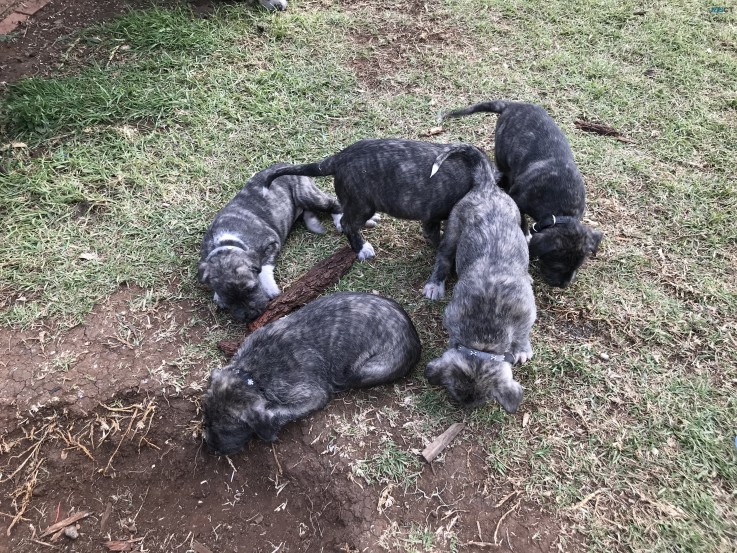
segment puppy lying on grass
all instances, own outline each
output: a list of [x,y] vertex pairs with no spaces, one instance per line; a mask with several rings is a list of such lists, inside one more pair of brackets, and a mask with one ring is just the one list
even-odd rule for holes
[[[543,108],[534,104],[499,101],[490,101],[445,114],[443,118],[459,117],[479,112],[499,113],[495,136],[495,161],[504,175],[500,185],[509,193],[523,214],[531,217],[535,222],[531,228],[532,235],[529,244],[530,256],[540,259],[542,276],[550,286],[565,287],[575,280],[576,273],[587,257],[595,254],[603,234],[580,222],[585,210],[585,188],[566,137]],[[523,217],[523,228],[527,234],[527,224]]]
[[[442,154],[456,147],[452,145],[418,141],[383,139],[358,141],[336,154],[316,163],[286,166],[272,166],[253,177],[254,184],[266,187],[276,178],[285,175],[323,176],[334,175],[335,192],[344,212],[340,224],[359,260],[367,260],[375,255],[373,246],[363,239],[360,230],[376,212],[384,212],[401,219],[420,220],[425,238],[435,246],[439,245],[441,222],[447,218],[452,208],[474,184],[473,177],[463,156],[445,157],[431,180],[431,169]],[[466,150],[458,150],[462,155]]]
[[367,387],[390,382],[406,375],[420,358],[421,345],[413,323],[397,302],[376,295],[346,292],[334,294],[315,300],[298,311],[263,327],[248,337],[227,366],[212,373],[208,390],[203,398],[204,438],[212,452],[229,455],[240,450],[253,436],[268,441],[275,440],[279,431],[285,424],[324,407],[336,393],[352,388]]
[[458,278],[451,301],[444,313],[444,325],[449,333],[449,348],[441,357],[430,362],[424,372],[430,383],[444,386],[453,400],[465,407],[476,407],[494,399],[508,412],[515,413],[522,399],[523,387],[512,376],[512,364],[526,362],[533,354],[530,339],[531,328],[536,318],[536,308],[528,269],[529,257],[526,239],[520,225],[520,213],[512,199],[494,184],[500,175],[483,152],[472,147],[463,146],[477,151],[476,179],[487,183],[475,187],[458,202],[451,212],[442,241],[439,247],[433,272],[425,287],[425,296],[434,300],[443,297],[445,280],[454,262]]
[[281,293],[273,277],[275,261],[291,228],[297,219],[302,215],[307,229],[318,234],[326,232],[314,212],[329,212],[336,219],[340,218],[341,209],[336,199],[321,192],[310,178],[290,176],[278,179],[270,189],[247,185],[218,213],[207,231],[202,244],[198,279],[214,291],[214,301],[222,308],[230,311],[234,318],[240,321],[250,321],[259,316],[265,309],[269,300]]

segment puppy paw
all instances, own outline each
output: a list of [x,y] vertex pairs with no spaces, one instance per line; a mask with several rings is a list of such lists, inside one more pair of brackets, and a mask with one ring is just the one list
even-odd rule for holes
[[281,293],[279,288],[274,279],[273,273],[274,269],[274,265],[263,265],[259,274],[259,280],[262,288],[269,298],[272,299]]
[[364,226],[367,228],[374,228],[377,226],[378,222],[381,218],[380,214],[376,213],[366,222]]
[[303,218],[305,225],[309,231],[318,234],[324,234],[326,231],[324,227],[320,222],[315,213],[306,210],[303,214]]
[[530,349],[516,353],[515,356],[515,364],[522,364],[532,359],[533,353],[531,347]]
[[333,222],[337,232],[342,233],[343,231],[341,223],[342,215],[344,214],[340,213],[333,213],[332,216]]
[[213,300],[216,305],[222,309],[226,309],[225,305],[221,300],[218,294],[214,292]]
[[373,246],[369,242],[365,242],[360,252],[358,253],[357,257],[359,261],[364,261],[371,258],[375,256],[375,252]]
[[425,297],[431,300],[435,300],[442,299],[445,291],[444,282],[436,283],[428,282],[424,287],[423,292]]

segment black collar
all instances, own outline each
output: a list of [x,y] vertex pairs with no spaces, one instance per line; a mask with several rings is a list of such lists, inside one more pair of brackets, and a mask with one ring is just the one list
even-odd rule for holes
[[457,345],[455,349],[467,356],[481,359],[487,361],[493,361],[500,362],[505,361],[511,364],[514,364],[515,358],[509,351],[502,354],[490,353],[466,347],[462,345]]
[[554,226],[557,225],[579,222],[578,218],[570,216],[559,216],[551,215],[542,218],[534,223],[533,224],[530,229],[532,234],[541,232],[541,231]]

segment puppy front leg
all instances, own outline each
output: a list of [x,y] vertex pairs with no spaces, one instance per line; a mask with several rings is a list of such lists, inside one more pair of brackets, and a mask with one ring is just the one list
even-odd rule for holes
[[275,260],[279,250],[279,245],[272,243],[266,248],[263,258],[262,256],[263,261],[259,275],[259,282],[264,291],[270,298],[274,298],[280,294],[280,290],[274,278]]
[[424,287],[423,292],[426,298],[433,300],[444,298],[445,287],[444,282],[450,271],[453,264],[460,235],[460,227],[459,218],[452,213],[450,218],[447,223],[446,229],[436,255],[435,265],[432,273]]
[[434,247],[436,248],[439,246],[441,239],[441,225],[440,221],[422,221],[422,230],[424,238]]

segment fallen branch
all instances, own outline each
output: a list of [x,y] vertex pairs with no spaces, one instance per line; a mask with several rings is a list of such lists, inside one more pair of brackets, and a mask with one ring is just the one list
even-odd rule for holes
[[454,423],[442,434],[437,438],[422,451],[422,456],[429,464],[443,451],[464,427],[464,423]]
[[580,119],[576,119],[574,125],[578,128],[586,132],[590,132],[606,136],[610,136],[624,143],[636,143],[635,141],[625,137],[617,130],[609,126],[603,124],[595,123]]
[[[319,296],[323,291],[337,283],[348,271],[357,257],[350,247],[345,247],[316,264],[280,295],[270,302],[265,312],[246,327],[249,333],[305,305]],[[237,350],[241,343],[232,341],[220,341],[217,346],[227,355],[232,356]]]

